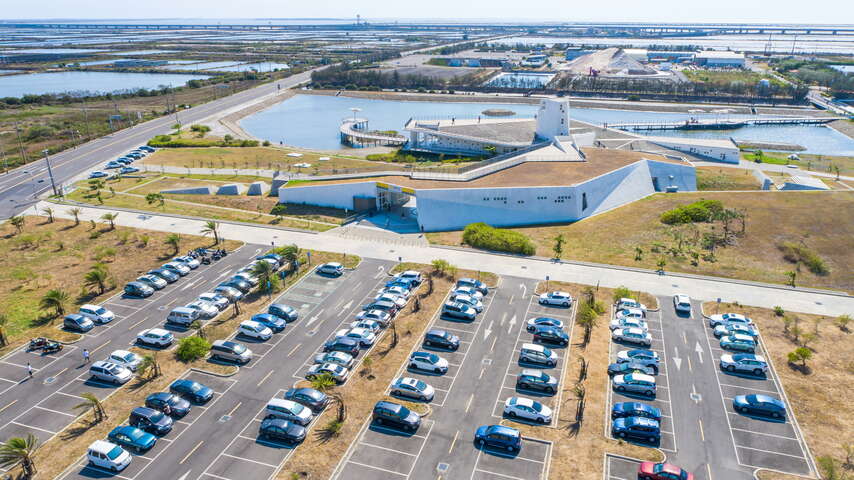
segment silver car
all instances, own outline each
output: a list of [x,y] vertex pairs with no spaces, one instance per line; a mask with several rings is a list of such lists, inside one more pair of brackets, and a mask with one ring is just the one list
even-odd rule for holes
[[341,383],[345,382],[349,375],[350,371],[346,368],[338,364],[330,363],[324,363],[322,364],[315,364],[311,366],[306,374],[306,379],[311,380],[321,375],[326,374],[330,375],[336,382]]
[[221,310],[211,303],[203,300],[197,300],[186,305],[186,307],[199,311],[199,314],[202,318],[209,319],[216,317]]
[[136,371],[143,359],[140,355],[126,350],[115,350],[109,355],[105,361],[111,363],[124,367],[133,372]]
[[612,331],[612,339],[616,341],[641,345],[646,346],[650,346],[652,342],[652,337],[647,331],[637,328],[618,328]]
[[231,301],[227,297],[211,292],[206,292],[199,295],[199,299],[210,303],[217,307],[221,311],[227,308]]
[[757,376],[761,376],[766,373],[768,369],[768,365],[763,356],[752,354],[725,354],[720,357],[720,368],[728,372],[738,372],[751,374]]
[[314,357],[314,363],[319,364],[330,363],[340,365],[348,369],[352,368],[355,363],[354,357],[348,353],[336,351],[319,353]]
[[655,395],[656,391],[656,382],[653,376],[637,373],[622,375],[615,375],[612,380],[612,384],[614,389],[619,392],[635,393],[645,395],[651,397]]
[[479,313],[483,311],[484,307],[482,302],[479,300],[470,296],[470,295],[459,294],[457,295],[453,295],[451,299],[456,302],[461,303],[475,309],[475,311]]

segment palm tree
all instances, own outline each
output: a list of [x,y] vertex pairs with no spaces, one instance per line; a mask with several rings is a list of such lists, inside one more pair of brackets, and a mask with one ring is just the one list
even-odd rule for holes
[[69,214],[73,215],[75,222],[75,226],[78,226],[80,222],[79,217],[79,216],[82,212],[83,211],[79,208],[74,207],[76,208],[72,208],[67,211]]
[[180,248],[180,234],[172,233],[167,236],[165,240],[165,244],[172,246],[174,250],[173,255],[175,255],[179,252]]
[[161,375],[161,371],[159,363],[156,354],[154,355],[144,355],[141,362],[137,368],[138,373],[143,376],[147,375],[149,379],[155,378]]
[[25,478],[32,478],[37,472],[33,457],[39,443],[38,439],[35,435],[28,433],[26,438],[16,437],[9,438],[6,442],[0,444],[0,467],[10,467],[20,462]]
[[211,220],[205,221],[205,223],[200,233],[204,235],[212,234],[214,236],[215,244],[219,244],[218,228],[219,226],[218,222]]
[[21,233],[25,224],[25,218],[22,216],[14,216],[9,219],[10,224],[14,226],[16,228],[17,232],[17,233]]
[[100,217],[103,220],[105,220],[109,222],[110,226],[110,230],[114,230],[115,228],[114,222],[118,215],[118,213],[106,213]]
[[6,331],[5,327],[8,322],[8,317],[0,312],[0,346],[5,346],[9,343],[6,335]]
[[328,373],[324,373],[316,376],[311,379],[311,387],[321,392],[325,392],[329,390],[334,387],[336,383],[333,377]]
[[42,213],[44,213],[48,218],[48,223],[53,223],[54,221],[54,212],[53,208],[49,207],[46,207],[42,209]]
[[78,409],[86,411],[91,409],[94,413],[94,422],[97,423],[109,417],[108,416],[103,406],[103,405],[98,397],[92,393],[88,392],[84,392],[80,396],[84,401],[79,404],[74,406],[73,409],[78,410]]
[[150,205],[157,203],[159,207],[164,207],[165,203],[165,198],[162,194],[158,193],[150,193],[145,196],[146,202]]
[[337,422],[342,423],[346,420],[347,414],[347,407],[344,398],[341,394],[335,393],[330,393],[329,395],[331,402],[337,405]]
[[55,309],[55,317],[64,315],[66,306],[69,300],[69,296],[67,292],[59,289],[51,289],[41,298],[40,303],[41,308],[46,310],[51,309]]
[[93,266],[91,270],[84,275],[84,281],[86,286],[91,287],[97,287],[99,291],[99,295],[104,293],[105,289],[105,285],[109,275],[107,268],[104,264],[98,263]]
[[263,261],[257,261],[252,267],[249,272],[252,275],[258,278],[258,291],[265,291],[270,295],[272,294],[273,284],[275,277],[275,271],[269,262]]

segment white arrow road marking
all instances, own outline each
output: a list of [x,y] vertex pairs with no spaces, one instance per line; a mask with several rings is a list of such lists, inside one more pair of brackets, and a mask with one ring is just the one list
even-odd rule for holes
[[384,271],[384,266],[379,266],[378,268],[378,272],[374,279],[378,279],[379,278],[383,275]]
[[681,363],[682,359],[678,357],[678,350],[675,346],[674,349],[674,354],[672,359],[677,369],[677,371],[679,371],[681,367]]
[[703,351],[699,343],[700,342],[696,342],[695,351],[697,352],[700,363],[703,363],[703,359],[702,355]]
[[489,325],[484,331],[484,339],[485,341],[492,332],[492,329],[494,321],[491,320]]
[[183,475],[176,480],[185,480],[187,479],[190,472],[190,470]]
[[702,400],[702,396],[696,390],[696,388],[694,384],[692,384],[692,393],[689,395],[691,399],[696,403],[694,404],[699,404]]
[[347,313],[352,305],[353,301],[351,300],[343,306],[342,305],[341,310],[338,315],[339,316],[343,315],[343,314]]
[[520,283],[520,289],[521,289],[523,293],[522,294],[523,297],[526,296],[527,292],[527,288],[524,284]]
[[508,323],[508,334],[512,331],[513,327],[516,323],[517,321],[517,317],[515,314]]
[[311,324],[317,320],[318,320],[319,316],[323,313],[324,309],[321,309],[321,310],[307,321],[305,325],[306,328],[311,325]]
[[507,312],[504,312],[502,315],[502,317],[499,324],[502,328],[503,327],[505,320],[506,322],[507,316]]

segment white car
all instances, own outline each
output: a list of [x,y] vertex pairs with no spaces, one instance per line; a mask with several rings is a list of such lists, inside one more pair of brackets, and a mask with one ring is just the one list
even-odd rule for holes
[[215,317],[219,314],[220,310],[213,304],[203,300],[197,300],[186,305],[186,307],[191,309],[198,310],[201,317],[206,319],[210,319]]
[[684,313],[691,314],[691,301],[690,297],[684,294],[677,294],[673,296],[673,300],[674,308],[677,313],[681,312]]
[[624,308],[617,311],[615,316],[618,318],[627,318],[644,319],[645,315],[644,311],[638,308]]
[[613,331],[612,336],[612,340],[646,346],[650,346],[652,341],[652,337],[647,331],[637,328],[618,328]]
[[514,397],[509,398],[505,401],[504,414],[511,418],[519,418],[544,424],[551,423],[552,415],[552,410],[547,406],[539,402],[523,397]]
[[260,340],[265,341],[271,338],[273,334],[271,329],[258,322],[250,320],[246,320],[241,322],[238,328],[238,335],[242,335],[248,337]]
[[484,295],[479,291],[471,287],[462,286],[455,288],[452,292],[451,296],[462,295],[468,295],[482,302]]
[[238,272],[231,278],[238,278],[243,280],[247,282],[254,287],[258,285],[259,281],[258,277],[253,275],[248,272]]
[[405,397],[422,401],[429,402],[433,400],[435,393],[433,387],[421,380],[409,377],[400,377],[393,382],[390,388],[390,394],[393,395]]
[[111,322],[115,318],[115,314],[112,311],[108,310],[102,306],[90,304],[86,304],[80,307],[79,314],[99,324],[103,324]]
[[569,293],[560,291],[554,291],[552,292],[544,293],[539,296],[539,303],[543,305],[556,305],[566,307],[570,307],[573,301],[571,296]]
[[148,345],[163,347],[169,346],[174,341],[174,337],[172,333],[162,328],[150,328],[142,331],[138,333],[137,340],[140,343]]
[[162,267],[173,271],[181,276],[186,276],[192,270],[189,266],[182,262],[176,261],[172,261],[164,264]]
[[199,260],[189,256],[180,256],[173,259],[174,262],[179,262],[184,264],[190,268],[190,269],[194,269],[199,268],[200,264]]
[[104,361],[119,365],[128,369],[133,372],[136,371],[143,359],[142,356],[132,352],[124,350],[114,350]]
[[90,464],[103,469],[113,472],[118,472],[123,470],[132,462],[132,456],[120,446],[104,440],[95,440],[88,448],[86,457]]
[[265,418],[277,418],[292,421],[304,426],[309,424],[313,418],[311,409],[293,401],[274,397],[267,404],[265,411]]
[[483,303],[479,300],[470,296],[470,295],[459,294],[457,295],[452,295],[451,300],[465,305],[474,309],[478,313],[482,312],[484,308]]
[[386,293],[395,295],[401,297],[405,299],[409,299],[411,292],[410,290],[401,286],[394,286],[390,287],[387,287],[378,291],[381,294]]
[[363,328],[368,330],[375,334],[379,332],[383,327],[377,322],[373,320],[358,320],[351,323],[350,326],[352,328]]
[[365,311],[361,311],[356,317],[357,320],[371,320],[377,322],[384,327],[387,327],[389,324],[391,319],[390,315],[386,312],[379,310],[367,310]]
[[644,331],[648,331],[648,326],[647,322],[639,319],[633,318],[624,318],[612,319],[610,323],[610,328],[612,331],[617,329],[630,328],[635,328],[640,329]]
[[433,372],[439,374],[446,372],[449,366],[449,362],[445,359],[439,356],[434,353],[421,351],[416,351],[410,355],[408,368],[424,371]]
[[631,298],[621,298],[617,304],[617,309],[632,308],[637,308],[645,312],[648,310],[647,306]]
[[205,292],[198,296],[199,300],[205,301],[211,303],[221,311],[227,308],[230,303],[227,297],[211,292]]
[[315,355],[314,362],[316,364],[330,363],[340,365],[348,369],[352,368],[355,363],[355,358],[351,355],[347,353],[338,351],[330,351],[332,352],[319,353]]
[[709,317],[709,326],[714,328],[719,325],[723,325],[729,323],[736,323],[743,324],[746,326],[754,324],[751,319],[741,314],[733,313],[725,313],[723,314],[717,314]]
[[340,330],[336,333],[336,337],[348,337],[359,342],[361,347],[371,347],[376,339],[376,335],[370,331],[364,328],[352,328],[350,329],[344,329]]
[[406,271],[395,276],[398,278],[408,281],[417,285],[421,283],[423,279],[421,273],[418,271],[410,270],[412,271]]
[[349,375],[350,371],[343,366],[335,363],[324,363],[320,364],[315,364],[310,367],[306,374],[305,378],[309,380],[314,379],[323,374],[329,374],[336,382],[341,383],[345,382]]
[[374,299],[376,301],[388,301],[393,303],[397,306],[398,310],[402,309],[407,303],[407,299],[393,294],[387,293],[382,293],[377,295]]

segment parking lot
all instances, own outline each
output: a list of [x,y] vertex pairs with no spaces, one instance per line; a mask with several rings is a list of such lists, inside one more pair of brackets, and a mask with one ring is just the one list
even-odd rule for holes
[[[436,312],[429,327],[446,330],[460,338],[460,348],[454,352],[431,350],[449,361],[448,373],[440,375],[410,370],[406,361],[395,377],[408,376],[424,381],[435,388],[436,395],[429,405],[430,412],[415,434],[377,425],[367,419],[359,435],[337,467],[333,478],[342,480],[420,478],[433,480],[440,474],[443,478],[510,479],[534,479],[547,477],[551,448],[550,442],[524,437],[521,452],[516,456],[476,448],[473,442],[474,430],[480,425],[496,423],[511,424],[495,406],[509,396],[524,394],[556,406],[560,397],[543,397],[515,391],[515,374],[522,368],[517,365],[517,352],[522,343],[532,341],[524,326],[528,318],[541,315],[559,316],[571,323],[572,315],[568,309],[540,307],[532,297],[537,282],[503,277],[498,288],[493,290],[483,299],[484,309],[472,323],[445,318]],[[556,376],[564,368],[562,360],[551,373]],[[413,350],[429,350],[419,341]]]

